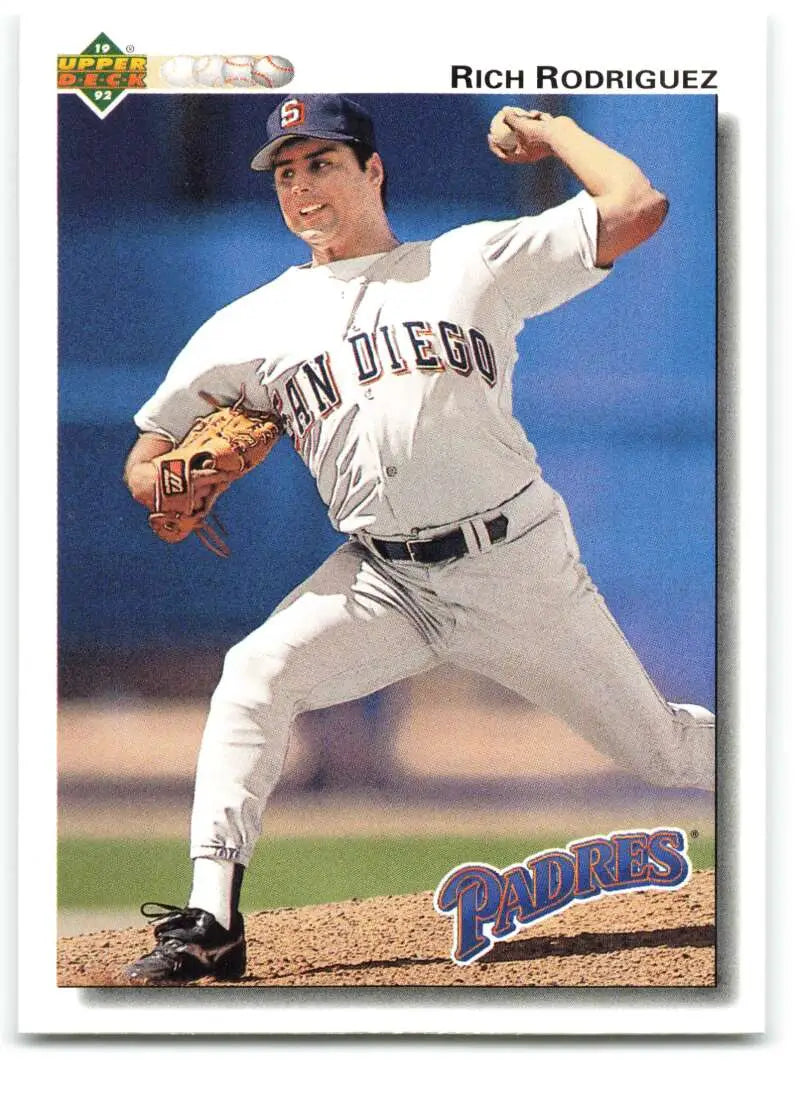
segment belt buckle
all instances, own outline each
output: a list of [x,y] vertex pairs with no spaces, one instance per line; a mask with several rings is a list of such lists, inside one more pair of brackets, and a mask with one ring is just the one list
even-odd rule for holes
[[418,544],[425,542],[426,541],[419,538],[415,539],[404,540],[404,545],[407,551],[409,558],[412,562],[418,562],[418,560],[415,556],[413,548]]

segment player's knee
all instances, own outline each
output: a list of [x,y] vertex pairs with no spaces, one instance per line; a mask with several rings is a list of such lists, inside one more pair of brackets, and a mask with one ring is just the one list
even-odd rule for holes
[[229,685],[234,685],[242,680],[247,679],[251,674],[255,674],[259,659],[246,643],[242,642],[229,649],[225,656],[223,664],[222,682]]
[[282,643],[270,644],[246,638],[229,650],[225,657],[222,676],[214,696],[246,706],[271,706],[278,702],[285,705],[292,705],[296,700],[295,690],[302,686],[303,672],[299,672],[291,665],[294,659],[291,648]]

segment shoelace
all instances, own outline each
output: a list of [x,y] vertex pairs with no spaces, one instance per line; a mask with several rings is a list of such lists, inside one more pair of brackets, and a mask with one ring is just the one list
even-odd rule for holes
[[[141,905],[140,913],[149,920],[156,930],[156,936],[163,935],[170,927],[175,928],[196,921],[199,913],[191,908],[177,906],[153,901],[149,901]],[[157,910],[147,910],[153,907]]]
[[[142,904],[140,908],[140,913],[145,917],[151,920],[161,918],[177,912],[184,913],[187,909],[175,905],[171,905],[154,901],[149,901]],[[149,907],[159,908],[155,911],[149,911],[145,909]]]

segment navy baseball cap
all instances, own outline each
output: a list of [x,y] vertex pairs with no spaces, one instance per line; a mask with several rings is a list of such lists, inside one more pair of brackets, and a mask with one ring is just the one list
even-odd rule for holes
[[312,94],[285,98],[267,119],[267,140],[250,163],[253,170],[271,170],[275,153],[286,142],[295,138],[314,138],[353,143],[361,143],[375,150],[375,139],[373,126],[370,116],[358,103],[339,95]]

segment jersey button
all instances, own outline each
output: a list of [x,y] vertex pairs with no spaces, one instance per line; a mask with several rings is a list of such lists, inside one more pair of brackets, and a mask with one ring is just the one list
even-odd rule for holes
[[394,477],[397,473],[397,468],[394,466],[387,466],[385,469],[388,477]]

